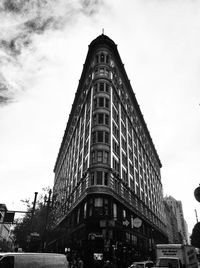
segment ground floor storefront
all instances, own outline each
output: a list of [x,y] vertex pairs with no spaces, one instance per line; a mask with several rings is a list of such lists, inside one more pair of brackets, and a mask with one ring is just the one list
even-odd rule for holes
[[167,236],[161,230],[151,223],[140,214],[127,208],[126,206],[110,196],[100,195],[90,195],[77,206],[60,224],[56,233],[47,243],[47,250],[50,251],[66,253],[70,259],[81,257],[88,268],[89,267],[102,266],[104,261],[109,260],[118,267],[126,267],[134,261],[138,261],[150,259],[155,260],[155,245],[158,243],[167,243]]

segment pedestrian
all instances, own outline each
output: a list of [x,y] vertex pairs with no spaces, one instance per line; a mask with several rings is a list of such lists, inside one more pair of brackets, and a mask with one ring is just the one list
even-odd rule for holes
[[67,254],[66,256],[66,260],[67,264],[66,268],[70,268],[68,258]]
[[111,268],[112,266],[109,260],[105,260],[107,261],[105,262],[103,268]]
[[77,263],[78,263],[77,267],[78,265],[78,268],[83,268],[84,267],[84,263],[82,259],[79,257]]

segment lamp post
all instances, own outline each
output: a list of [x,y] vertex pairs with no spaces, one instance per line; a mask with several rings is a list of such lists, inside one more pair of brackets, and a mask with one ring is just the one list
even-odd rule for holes
[[37,197],[38,192],[33,193],[35,194],[34,199],[33,206],[31,214],[31,221],[30,232],[32,232],[33,222],[33,218],[34,216],[36,203]]
[[44,252],[46,248],[47,237],[48,221],[49,213],[51,198],[52,191],[50,188],[49,193],[49,194],[47,202],[46,216],[45,221],[44,236],[43,247]]

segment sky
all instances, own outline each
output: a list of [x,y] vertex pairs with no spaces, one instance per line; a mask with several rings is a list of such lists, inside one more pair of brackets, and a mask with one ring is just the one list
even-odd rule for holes
[[9,210],[24,210],[21,200],[27,199],[34,200],[34,192],[42,193],[42,187],[53,187],[54,175],[53,170],[69,115],[78,85],[90,42],[103,32],[117,44],[120,55],[156,149],[162,164],[161,175],[164,195],[171,195],[176,199],[182,201],[184,216],[190,232],[196,223],[195,208],[200,219],[200,204],[194,199],[194,190],[200,183],[200,78],[200,1],[193,0],[72,0],[0,0],[0,7],[0,157],[0,203],[4,203]]

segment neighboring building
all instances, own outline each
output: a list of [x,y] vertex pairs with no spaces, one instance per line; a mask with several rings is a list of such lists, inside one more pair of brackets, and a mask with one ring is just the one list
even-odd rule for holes
[[7,208],[5,204],[0,204],[0,251],[9,251],[14,248],[12,247],[14,246],[12,234],[11,228],[11,224],[7,224],[3,223],[4,216],[6,211],[7,211]]
[[178,244],[183,242],[182,237],[178,229],[178,226],[177,219],[174,213],[171,205],[168,205],[166,201],[164,201],[164,208],[166,216],[166,228],[168,236],[168,242],[171,243],[178,243]]
[[108,258],[120,261],[124,265],[129,261],[146,258],[153,255],[155,243],[167,243],[166,226],[164,220],[163,194],[160,171],[161,163],[155,148],[123,65],[115,43],[108,37],[102,34],[91,42],[67,125],[54,169],[55,175],[53,194],[54,214],[56,221],[54,230],[56,234],[48,245],[61,252],[66,248],[82,254],[86,263],[90,264],[95,255],[100,258],[102,253]]
[[172,207],[172,209],[177,220],[178,228],[178,232],[179,230],[182,240],[182,242],[185,244],[190,244],[189,239],[188,229],[187,226],[186,221],[185,221],[183,212],[182,203],[181,201],[177,201],[176,199],[171,196],[166,196],[164,199],[167,204]]

